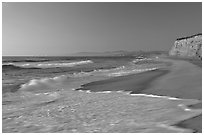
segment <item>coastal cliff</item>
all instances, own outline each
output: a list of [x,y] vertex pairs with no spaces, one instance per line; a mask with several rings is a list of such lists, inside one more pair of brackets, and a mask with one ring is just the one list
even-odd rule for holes
[[200,33],[198,34],[186,37],[178,38],[175,42],[173,46],[169,52],[170,57],[171,56],[186,57],[193,58],[197,58],[202,59],[202,34]]

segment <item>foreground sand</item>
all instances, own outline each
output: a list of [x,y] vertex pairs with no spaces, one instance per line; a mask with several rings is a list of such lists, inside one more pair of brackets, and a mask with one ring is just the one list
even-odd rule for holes
[[128,94],[118,92],[110,93],[93,93],[70,91],[67,92],[65,91],[46,93],[48,94],[43,93],[36,95],[27,95],[20,100],[18,99],[14,104],[3,106],[3,124],[2,126],[3,132],[74,132],[86,132],[90,133],[95,132],[99,132],[127,133],[131,132],[135,133],[142,132],[157,132],[161,133],[174,132],[172,133],[181,132],[194,132],[190,129],[184,129],[172,126],[180,121],[196,116],[201,113],[201,109],[191,110],[179,105],[185,104],[185,105],[198,103],[200,101],[194,100],[172,100],[159,98],[140,96],[131,96]]

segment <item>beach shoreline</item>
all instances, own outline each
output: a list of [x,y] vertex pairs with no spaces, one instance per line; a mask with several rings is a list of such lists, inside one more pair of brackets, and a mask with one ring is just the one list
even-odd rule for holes
[[[106,91],[113,91],[118,90],[131,91],[130,95],[131,94],[140,94],[138,93],[146,94],[150,94],[162,96],[167,96],[179,98],[184,99],[197,99],[202,101],[202,78],[201,73],[202,75],[202,69],[198,69],[201,67],[191,63],[188,61],[183,60],[161,59],[165,61],[170,61],[174,64],[170,68],[166,69],[160,69],[152,71],[132,75],[117,77],[105,80],[93,82],[86,84],[82,85],[80,89],[83,90],[89,90],[94,92],[103,90]],[[193,129],[195,132],[202,133],[202,114],[195,117],[181,121],[173,125],[183,128]],[[200,103],[187,106],[192,109],[198,109],[202,108],[202,102]],[[192,78],[198,82],[191,82]],[[193,92],[192,93],[192,88],[195,88]],[[179,80],[179,83],[175,82]],[[171,89],[169,88],[174,87]]]
[[123,76],[121,76],[110,78],[109,79],[96,81],[81,85],[81,87],[76,89],[77,90],[89,90],[92,92],[111,91],[120,91],[118,90],[127,91],[131,91],[131,94],[137,94],[142,93],[143,90],[148,88],[151,82],[155,79],[168,73],[169,73],[169,70],[168,70],[156,69],[158,70],[144,72],[140,73]]
[[[184,66],[187,71],[194,68],[200,72],[197,68],[188,63],[181,61],[174,61],[166,59],[159,59],[157,60],[166,63],[172,62],[174,64],[168,64],[167,66],[163,66],[155,70],[115,77],[91,76],[80,77],[75,83],[71,83],[69,78],[70,85],[66,84],[63,88],[57,91],[47,91],[43,90],[35,91],[35,89],[28,91],[30,87],[15,92],[15,94],[5,101],[4,109],[3,110],[4,124],[3,132],[10,132],[16,129],[19,132],[24,132],[31,131],[36,132],[41,131],[45,132],[56,131],[60,128],[60,132],[73,132],[66,128],[67,127],[72,128],[72,125],[60,123],[62,119],[58,119],[57,117],[51,117],[51,114],[57,116],[64,117],[62,121],[70,121],[75,125],[78,120],[78,125],[73,127],[77,129],[75,132],[93,132],[82,123],[89,121],[86,117],[89,117],[89,112],[95,117],[90,119],[90,120],[95,119],[96,115],[99,123],[108,122],[103,126],[106,126],[114,121],[124,121],[124,123],[116,124],[112,127],[103,127],[96,132],[125,132],[123,133],[132,132],[136,133],[139,132],[159,132],[157,133],[166,132],[201,132],[201,114],[200,91],[198,88],[194,95],[189,94],[194,98],[188,98],[188,94],[182,94],[185,96],[183,97],[179,95],[177,89],[173,89],[173,93],[168,93],[169,89],[165,89],[161,87],[164,82],[166,82],[161,80],[167,80],[171,85],[174,84],[177,86],[184,86],[169,80],[169,77],[187,77],[183,76],[186,72],[178,71]],[[27,129],[26,125],[11,125],[12,129],[8,129],[10,124],[18,122],[26,122],[22,119],[29,119],[30,122],[34,124],[40,121],[47,124],[45,125],[46,131],[40,123],[36,125],[41,125],[39,129],[35,129],[35,125],[30,126],[34,129]],[[43,84],[43,79],[33,85],[29,82],[27,83],[31,88]],[[12,108],[12,101],[15,102],[15,106],[19,105],[27,109],[23,110],[16,108]],[[58,120],[57,126],[47,123],[49,120],[55,123]],[[106,118],[106,114],[117,117]],[[143,125],[136,120],[143,119]],[[19,104],[21,100],[26,101],[24,104]],[[93,122],[93,129],[98,123]],[[160,87],[160,91],[156,91],[156,87]],[[73,117],[73,121],[65,117]],[[85,118],[79,118],[78,115],[81,115]],[[42,115],[38,116],[38,114],[46,114],[47,116]],[[76,111],[73,113],[70,107]],[[14,114],[18,110],[20,114]],[[31,117],[24,114],[31,114]],[[101,117],[98,116],[104,116],[101,122]],[[195,79],[197,77],[190,74]],[[151,122],[154,126],[149,125]],[[43,110],[39,109],[42,107],[44,108]],[[65,114],[69,111],[69,115]],[[81,127],[77,126],[81,123]],[[195,98],[196,95],[199,98]],[[33,113],[34,109],[35,107],[35,112]],[[14,111],[13,115],[11,112]],[[60,106],[63,108],[58,108]]]

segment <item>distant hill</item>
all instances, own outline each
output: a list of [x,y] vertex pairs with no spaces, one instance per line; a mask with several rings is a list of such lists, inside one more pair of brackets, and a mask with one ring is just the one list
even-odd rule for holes
[[148,51],[150,52],[142,51],[127,51],[119,50],[121,51],[116,51],[100,52],[81,52],[70,55],[73,56],[138,56],[143,55],[147,56],[154,55],[165,55],[169,52],[163,51]]

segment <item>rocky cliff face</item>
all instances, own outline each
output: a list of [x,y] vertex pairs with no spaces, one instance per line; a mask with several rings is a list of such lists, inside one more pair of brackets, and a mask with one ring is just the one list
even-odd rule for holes
[[200,58],[201,60],[202,56],[202,34],[195,34],[197,35],[193,35],[188,37],[179,38],[175,41],[174,45],[169,52],[169,55],[172,56],[187,57],[196,58]]

